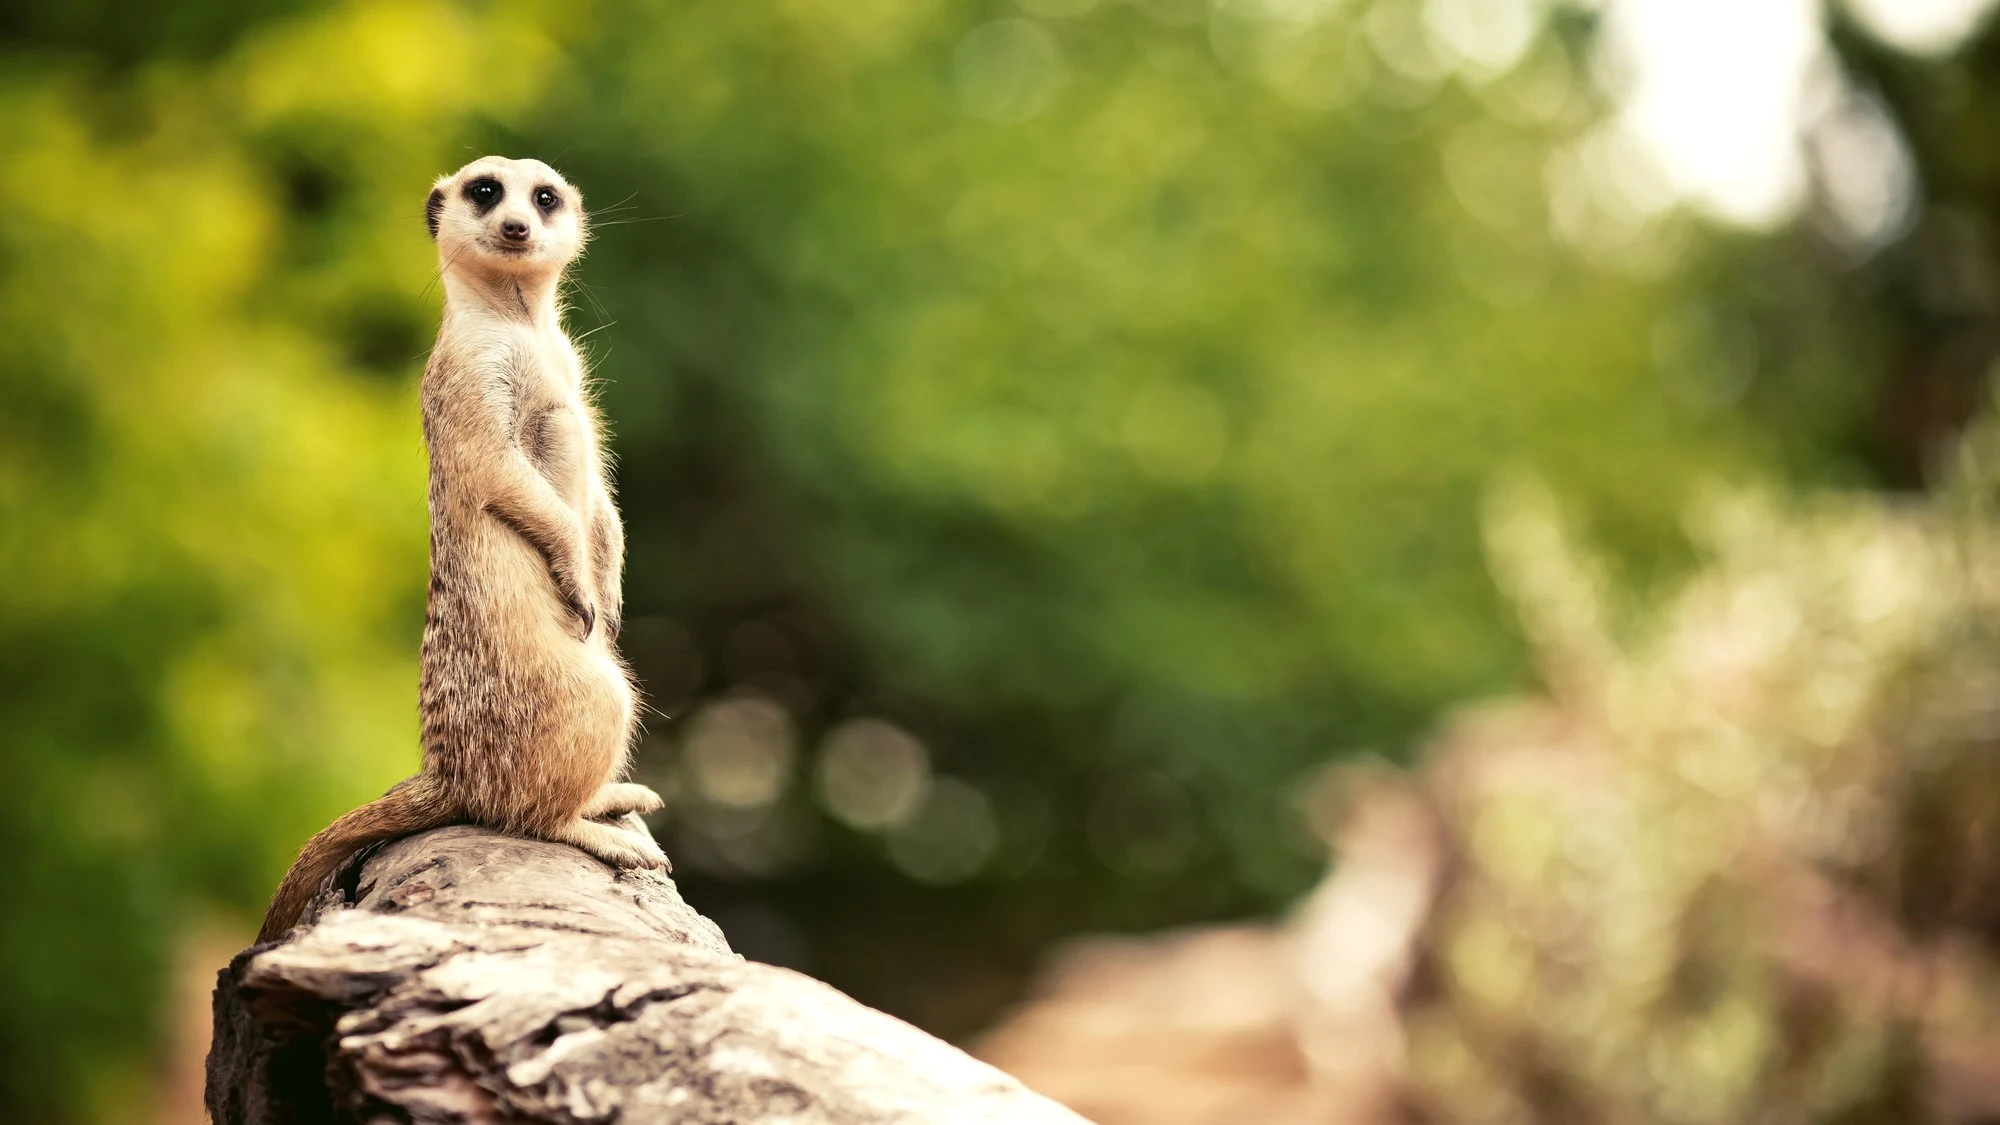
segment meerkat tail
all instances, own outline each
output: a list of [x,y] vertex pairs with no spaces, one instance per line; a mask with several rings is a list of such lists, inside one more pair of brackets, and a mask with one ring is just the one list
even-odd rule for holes
[[344,815],[306,843],[274,894],[256,941],[262,943],[277,939],[293,927],[322,882],[339,865],[362,848],[458,821],[436,781],[429,773],[421,773],[401,783],[376,800]]

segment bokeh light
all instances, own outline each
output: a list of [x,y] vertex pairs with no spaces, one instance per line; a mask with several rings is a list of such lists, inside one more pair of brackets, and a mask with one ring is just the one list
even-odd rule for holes
[[819,772],[822,800],[835,816],[857,829],[876,830],[897,826],[907,821],[927,798],[931,782],[929,762],[924,747],[906,732],[882,720],[860,719],[843,724],[828,735],[821,753]]

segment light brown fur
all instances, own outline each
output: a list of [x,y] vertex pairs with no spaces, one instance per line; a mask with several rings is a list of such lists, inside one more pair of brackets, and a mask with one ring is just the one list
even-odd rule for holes
[[327,873],[360,847],[435,826],[462,822],[574,845],[617,867],[665,867],[667,861],[651,838],[603,820],[661,807],[656,793],[622,781],[635,728],[635,691],[614,646],[622,609],[623,534],[604,470],[599,421],[582,378],[582,364],[560,324],[559,283],[588,236],[580,195],[544,163],[485,156],[437,182],[427,208],[446,295],[443,321],[421,388],[424,434],[430,454],[431,572],[421,668],[424,769],[379,799],[346,815],[308,843],[275,894],[259,939],[270,941],[289,929]]

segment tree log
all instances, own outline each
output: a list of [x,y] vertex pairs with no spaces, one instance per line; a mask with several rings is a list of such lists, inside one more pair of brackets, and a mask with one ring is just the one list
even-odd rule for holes
[[744,960],[730,950],[718,928],[683,902],[670,878],[654,872],[617,872],[571,847],[455,826],[408,838],[354,858],[323,887],[301,926],[279,942],[244,950],[219,974],[206,1097],[216,1125],[363,1123],[796,1123],[1007,1122],[1082,1125],[1082,1119],[945,1043],[797,973]]

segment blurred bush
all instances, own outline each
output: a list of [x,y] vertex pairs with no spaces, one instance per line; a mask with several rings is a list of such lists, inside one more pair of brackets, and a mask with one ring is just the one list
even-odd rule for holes
[[1547,712],[1462,733],[1431,785],[1457,871],[1436,907],[1407,1016],[1407,1065],[1417,1102],[1444,1119],[1464,1121],[1982,1120],[2000,1108],[2000,1042],[1993,1039],[2000,891],[1993,855],[2000,814],[2000,734],[1993,703],[2000,680],[2000,544],[1990,508],[1995,446],[1989,429],[1967,450],[1968,476],[1930,505],[1846,498],[1788,502],[1749,494],[1713,498],[1690,526],[1708,561],[1659,613],[1632,623],[1608,598],[1542,498],[1515,496],[1496,517],[1495,546],[1555,693]]
[[2000,875],[1994,856],[1999,821],[2000,527],[1994,508],[2000,433],[1990,422],[1966,444],[1956,482],[1920,506],[1850,497],[1789,501],[1740,491],[1708,497],[1691,523],[1702,565],[1659,607],[1618,595],[1571,534],[1546,488],[1521,483],[1497,496],[1490,525],[1495,562],[1526,623],[1550,694],[1467,709],[1446,725],[1415,772],[1336,765],[1307,800],[1335,852],[1333,872],[1276,933],[1237,929],[1088,945],[1065,956],[1036,999],[984,1042],[983,1054],[1106,1125],[1346,1122],[1975,1122],[2000,1113]]

